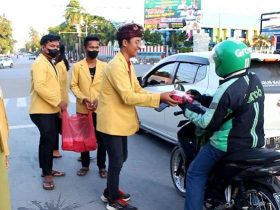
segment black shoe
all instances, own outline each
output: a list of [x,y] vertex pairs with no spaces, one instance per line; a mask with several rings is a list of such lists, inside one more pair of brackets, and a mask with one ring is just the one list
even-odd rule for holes
[[[128,201],[129,201],[131,197],[130,194],[125,193],[119,190],[120,198],[121,199],[127,202]],[[101,200],[104,202],[108,202],[108,200],[109,194],[107,189],[105,189],[101,197]]]
[[137,210],[137,208],[128,204],[127,202],[121,199],[116,200],[112,200],[109,198],[108,197],[108,202],[106,207],[107,209],[108,210]]

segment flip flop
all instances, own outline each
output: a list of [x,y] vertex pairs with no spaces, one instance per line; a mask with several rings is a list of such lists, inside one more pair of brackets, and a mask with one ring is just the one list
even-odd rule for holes
[[44,180],[43,182],[43,186],[42,184],[44,190],[53,190],[55,186],[54,187],[54,183],[55,182],[51,181]]
[[78,176],[84,176],[88,173],[89,169],[85,168],[81,168],[77,173]]
[[55,177],[63,177],[67,174],[65,172],[61,172],[53,170],[52,172],[52,176]]
[[[51,174],[53,177],[62,177],[66,175],[66,173],[64,172],[55,171],[53,170]],[[42,175],[41,173],[41,177],[44,177],[43,173]]]
[[104,179],[108,177],[107,176],[108,173],[106,169],[100,169],[99,172],[99,176]]

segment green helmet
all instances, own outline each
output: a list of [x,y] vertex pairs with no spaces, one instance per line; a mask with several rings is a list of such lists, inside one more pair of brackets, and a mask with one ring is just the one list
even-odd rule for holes
[[226,40],[216,45],[213,50],[213,59],[215,63],[215,70],[217,75],[221,77],[225,77],[233,73],[249,67],[250,67],[251,57],[249,48],[242,42],[234,40]]

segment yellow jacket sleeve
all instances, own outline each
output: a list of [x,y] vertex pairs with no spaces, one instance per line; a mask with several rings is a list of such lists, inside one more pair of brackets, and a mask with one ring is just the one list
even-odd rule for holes
[[79,70],[80,66],[74,64],[73,67],[72,71],[72,75],[71,79],[70,88],[75,96],[76,96],[77,100],[81,103],[82,103],[83,99],[87,98],[82,92],[79,87]]
[[2,91],[0,87],[0,153],[3,152],[5,156],[8,156],[9,154],[8,141],[9,131],[8,120],[6,114],[5,108],[2,96]]
[[57,62],[56,67],[57,71],[59,75],[60,86],[61,96],[61,100],[65,101],[65,102],[69,103],[69,99],[68,92],[69,88],[68,83],[68,73],[66,67],[64,63],[64,61],[62,61],[58,63]]
[[55,107],[57,107],[61,101],[61,96],[57,94],[57,92],[50,90],[46,84],[47,84],[48,77],[47,76],[47,71],[46,69],[42,69],[41,65],[38,63],[34,63],[32,66],[32,73],[34,84],[34,91],[36,91],[39,96],[48,103]]
[[102,63],[98,65],[99,70],[97,74],[96,72],[95,81],[96,81],[95,84],[96,88],[97,86],[97,90],[96,99],[99,99],[100,92],[101,90],[101,85],[103,78],[104,74],[104,70],[106,67],[106,63]]
[[[120,63],[115,63],[117,64],[112,64],[112,65],[109,70],[110,71],[105,71],[107,75],[108,79],[113,87],[118,93],[122,99],[124,103],[128,105],[141,106],[154,107],[158,107],[160,102],[160,94],[149,93],[145,92],[138,92],[133,89],[132,86],[131,82],[132,81],[133,83],[136,79],[137,80],[133,74],[131,75],[131,81],[126,70],[126,69],[121,67]],[[139,89],[138,87],[138,91],[140,90],[140,88]],[[141,87],[140,86],[138,82],[139,87]]]

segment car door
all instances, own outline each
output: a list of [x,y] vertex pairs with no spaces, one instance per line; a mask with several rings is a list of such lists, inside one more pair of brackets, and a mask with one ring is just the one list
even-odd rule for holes
[[[163,92],[169,91],[174,89],[173,85],[174,73],[177,67],[178,63],[174,61],[175,62],[165,63],[159,66],[154,69],[144,78],[143,82],[145,90],[158,93]],[[153,109],[144,107],[137,107],[138,114],[140,123],[143,128],[156,132],[160,134],[166,134],[165,121],[165,119],[164,112],[158,112]]]
[[[194,89],[198,90],[201,94],[205,93],[208,87],[209,69],[209,65],[203,65],[199,64],[189,63],[180,62],[175,75],[174,84],[178,84],[179,83],[183,85],[185,90],[186,91],[190,89]],[[174,116],[174,112],[178,111],[182,111],[181,110],[178,106],[174,107],[171,107],[163,111],[165,116],[165,122],[166,124],[165,129],[167,133],[169,139],[171,139],[174,141],[178,140],[177,139],[177,132],[179,129],[177,126],[180,121],[184,119],[187,119],[182,115],[178,116]]]

